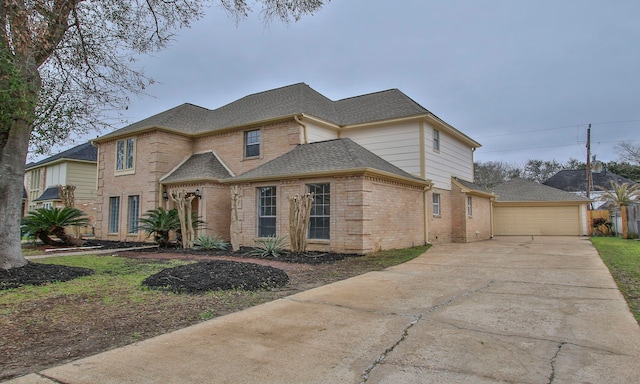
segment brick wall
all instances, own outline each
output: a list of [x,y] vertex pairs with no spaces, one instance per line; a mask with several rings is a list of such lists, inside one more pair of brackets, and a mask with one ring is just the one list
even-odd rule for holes
[[[428,194],[428,219],[429,243],[446,243],[452,241],[452,231],[453,217],[452,210],[451,191],[437,188],[433,188]],[[433,193],[440,193],[440,215],[433,215]]]
[[254,183],[241,185],[241,200],[239,206],[239,214],[241,229],[240,246],[252,246],[257,235],[257,191],[258,187],[275,186],[277,199],[276,216],[277,236],[288,236],[289,232],[289,196],[306,193],[306,185],[314,183],[330,183],[331,202],[330,240],[309,239],[307,250],[330,251],[349,253],[364,253],[384,249],[401,248],[424,244],[422,189],[359,175],[337,177],[285,180],[276,182]]
[[[194,143],[194,152],[203,152],[213,150],[225,164],[236,175],[241,174],[280,156],[285,153],[290,151],[295,146],[301,143],[300,138],[301,127],[296,123],[292,121],[288,122],[266,125],[240,131],[232,131],[198,137]],[[253,130],[260,129],[260,157],[244,159],[244,132]]]
[[472,216],[466,218],[466,242],[470,242],[490,239],[492,235],[491,230],[491,199],[480,196],[472,196]]
[[[142,215],[147,211],[158,207],[161,192],[158,180],[185,159],[192,151],[193,145],[191,139],[180,135],[157,131],[136,135],[135,168],[132,173],[116,173],[115,169],[116,159],[116,140],[106,142],[99,144],[98,171],[98,200],[95,231],[98,238],[102,239],[122,241],[144,241],[146,233],[129,234],[127,228],[128,196],[140,195],[140,205],[139,214]],[[109,218],[109,197],[120,197],[120,224],[118,233],[110,233],[108,228]]]

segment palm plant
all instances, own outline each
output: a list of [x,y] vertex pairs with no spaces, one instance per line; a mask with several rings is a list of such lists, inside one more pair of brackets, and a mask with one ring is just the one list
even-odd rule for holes
[[611,188],[609,189],[599,186],[595,186],[605,193],[599,198],[617,207],[633,205],[635,203],[640,202],[640,184],[632,184],[628,182],[622,183],[620,184],[614,181],[611,181]]
[[628,182],[622,183],[620,184],[614,181],[611,181],[611,188],[607,189],[600,186],[596,187],[604,192],[600,199],[609,203],[618,208],[620,208],[621,214],[622,237],[627,239],[627,212],[626,207],[634,204],[640,202],[640,184],[632,184]]
[[170,231],[179,231],[180,227],[180,223],[177,209],[166,210],[161,207],[151,210],[149,210],[145,213],[145,217],[141,217],[139,220],[138,228],[148,233],[148,237],[153,235],[156,243],[163,247],[169,246],[170,236]]
[[[63,245],[80,246],[85,243],[82,239],[76,238],[66,233],[65,227],[72,226],[86,226],[90,223],[84,212],[79,209],[68,207],[62,208],[39,208],[34,211],[29,212],[27,216],[22,220],[22,227],[23,233],[27,233],[38,238],[44,243],[48,245]],[[53,240],[50,236],[52,235],[60,239],[60,242]]]

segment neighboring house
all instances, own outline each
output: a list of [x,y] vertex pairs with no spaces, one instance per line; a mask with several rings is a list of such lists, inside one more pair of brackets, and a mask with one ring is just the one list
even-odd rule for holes
[[592,200],[542,184],[522,179],[513,179],[490,189],[497,197],[493,205],[493,230],[495,235],[588,235],[590,230],[587,211],[588,205]]
[[[587,197],[587,175],[586,170],[561,170],[544,182],[544,184],[565,191],[574,193],[584,197]],[[592,187],[588,196],[595,201],[593,209],[600,209],[605,203],[597,199],[605,193],[597,187],[601,187],[612,191],[611,182],[613,181],[619,184],[625,183],[636,184],[634,181],[604,170],[600,172],[592,172]]]
[[184,104],[140,121],[94,140],[99,149],[98,166],[98,197],[100,204],[95,234],[102,239],[140,241],[147,237],[137,229],[137,219],[148,210],[158,207],[172,208],[171,192],[182,191],[198,196],[192,202],[192,211],[208,224],[206,231],[230,239],[232,219],[231,190],[237,190],[237,224],[234,228],[242,246],[251,246],[257,237],[288,236],[289,197],[314,191],[315,199],[310,221],[308,249],[358,253],[423,244],[429,242],[472,241],[490,238],[490,195],[469,187],[473,177],[473,151],[481,145],[460,132],[396,89],[332,101],[303,83],[299,83],[247,96],[214,110]]
[[[75,207],[85,212],[91,223],[95,223],[97,187],[97,149],[89,142],[77,146],[37,162],[26,164],[25,180],[26,200],[24,205],[25,209],[25,215],[30,211],[40,208],[62,207],[63,205],[60,195],[60,187],[70,185],[75,186]],[[94,228],[88,227],[81,230],[81,234],[92,234]]]

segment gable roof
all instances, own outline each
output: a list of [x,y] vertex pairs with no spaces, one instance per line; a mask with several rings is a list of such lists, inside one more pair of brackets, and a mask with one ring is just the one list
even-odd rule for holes
[[573,193],[568,192],[542,184],[527,180],[521,179],[512,179],[491,189],[491,191],[498,196],[496,201],[501,202],[511,201],[526,202],[590,202],[591,200]]
[[199,180],[217,180],[229,178],[232,176],[226,167],[220,161],[216,155],[212,152],[192,154],[187,160],[186,160],[168,174],[159,180],[163,183],[170,183],[185,182]]
[[38,162],[27,164],[26,169],[27,170],[41,166],[50,163],[66,160],[71,160],[93,162],[97,162],[97,147],[93,146],[91,142],[87,142],[49,157]]
[[211,110],[191,104],[183,104],[135,123],[94,140],[97,143],[111,138],[155,128],[165,129],[192,135],[206,133],[278,119],[290,118],[306,114],[340,126],[344,126],[416,116],[431,116],[438,122],[444,124],[457,135],[479,147],[479,144],[438,118],[399,90],[393,89],[333,101],[313,89],[303,82],[249,95],[216,109]]
[[[558,172],[546,181],[543,184],[566,191],[575,192],[586,191],[586,170],[562,170]],[[600,186],[607,189],[611,189],[611,182],[614,181],[619,184],[627,182],[633,184],[637,184],[632,180],[628,179],[613,173],[604,170],[601,172],[592,172],[592,182],[593,186]]]
[[375,171],[411,181],[415,183],[428,185],[430,182],[415,176],[395,166],[347,138],[331,140],[298,145],[292,150],[279,157],[229,180],[231,182],[279,178],[290,176],[319,175],[317,174],[330,175],[342,171]]

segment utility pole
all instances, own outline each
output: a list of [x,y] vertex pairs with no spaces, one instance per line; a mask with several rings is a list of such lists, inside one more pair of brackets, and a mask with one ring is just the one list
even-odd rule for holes
[[[586,176],[586,198],[590,199],[590,191],[592,182],[591,177],[591,165],[590,144],[590,140],[591,124],[588,125],[587,134],[587,141],[586,146],[587,150],[586,171],[587,175]],[[590,203],[589,206],[591,205]]]

